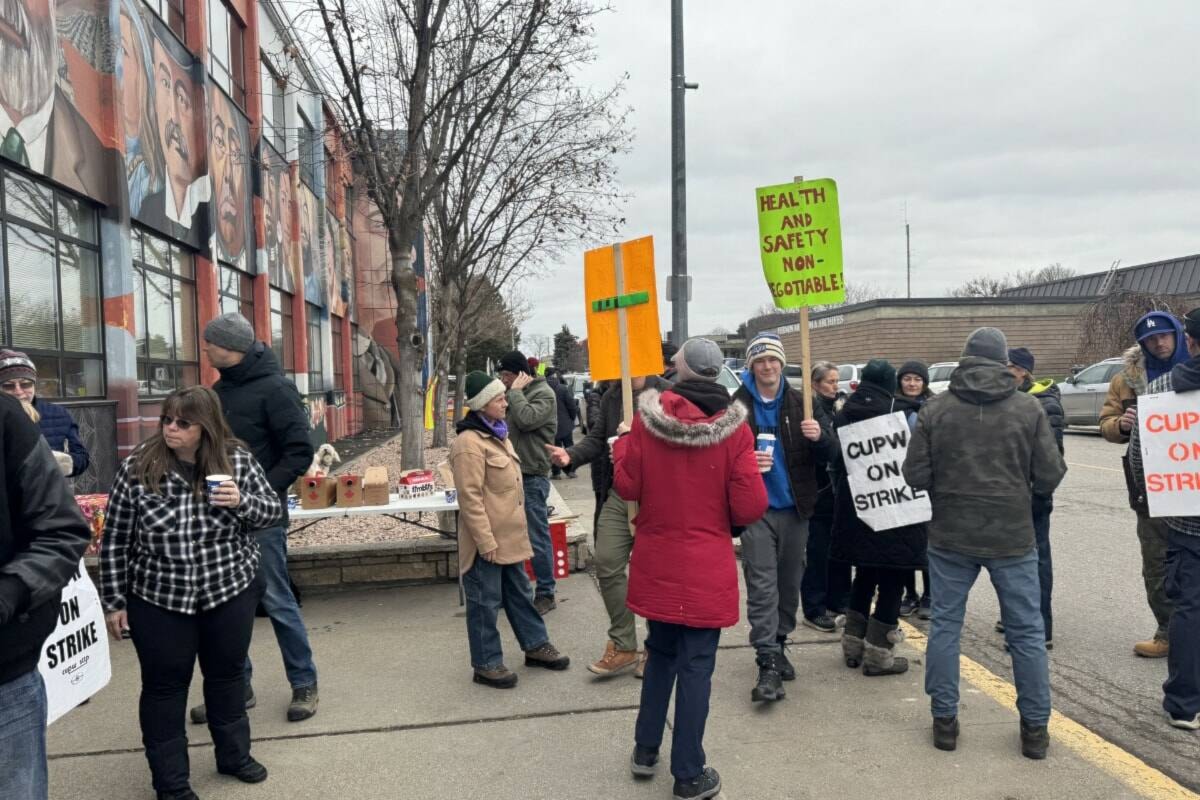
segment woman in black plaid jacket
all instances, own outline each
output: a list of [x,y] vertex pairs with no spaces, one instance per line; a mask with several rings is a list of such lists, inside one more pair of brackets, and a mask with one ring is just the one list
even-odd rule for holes
[[[250,730],[245,708],[244,669],[256,607],[264,589],[257,575],[259,552],[252,532],[276,523],[283,511],[258,462],[228,428],[217,397],[208,387],[190,387],[173,392],[163,403],[159,431],[141,444],[120,466],[110,495],[100,559],[102,599],[110,633],[116,638],[132,637],[141,668],[142,686],[139,716],[154,788],[160,800],[192,800],[185,722],[187,694],[197,657],[203,674],[203,688],[218,770],[248,783],[266,780],[267,770],[250,756]],[[231,476],[209,488],[208,476]]]

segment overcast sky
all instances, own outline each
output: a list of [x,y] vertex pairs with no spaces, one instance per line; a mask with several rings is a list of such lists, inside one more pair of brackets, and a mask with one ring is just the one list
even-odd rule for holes
[[[904,292],[904,204],[912,228],[913,296],[939,296],[968,277],[1059,264],[1084,272],[1104,270],[1117,258],[1124,266],[1200,252],[1200,92],[1200,5],[1193,0],[1054,2],[870,2],[824,3],[766,0],[738,3],[707,1],[685,3],[686,77],[701,87],[687,95],[688,269],[695,283],[688,321],[692,336],[723,326],[731,330],[769,299],[758,257],[754,189],[802,175],[836,179],[840,195],[846,280]],[[598,60],[584,80],[606,85],[626,71],[636,137],[632,151],[620,160],[621,181],[630,195],[624,239],[653,234],[660,288],[670,269],[670,25],[668,0],[611,0],[615,8],[597,24]],[[585,337],[582,253],[548,276],[520,287],[534,309],[522,333],[550,335],[564,323]],[[663,335],[670,327],[670,305],[663,299],[659,310]]]

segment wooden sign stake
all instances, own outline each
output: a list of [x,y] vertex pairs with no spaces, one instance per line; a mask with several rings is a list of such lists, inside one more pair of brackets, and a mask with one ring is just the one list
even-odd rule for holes
[[[630,426],[633,424],[634,411],[626,307],[618,302],[616,310],[618,318],[618,337],[622,395],[623,421]],[[621,245],[618,243],[613,245],[616,296],[621,299],[625,294],[625,281]],[[631,535],[635,533],[633,520],[637,512],[637,503],[631,502],[626,504]]]
[[[804,420],[813,419],[813,404],[811,380],[811,365],[809,319],[809,307],[801,306],[799,313],[799,320],[801,339],[801,353],[802,377],[803,386],[802,391]],[[795,183],[803,182],[803,176],[795,176]]]

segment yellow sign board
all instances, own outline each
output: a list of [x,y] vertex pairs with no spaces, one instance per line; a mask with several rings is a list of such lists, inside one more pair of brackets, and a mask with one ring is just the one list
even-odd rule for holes
[[845,302],[841,233],[837,186],[833,179],[820,179],[758,188],[756,192],[761,256],[764,274],[776,306],[780,308],[794,308]]
[[[590,374],[594,381],[620,379],[621,371],[619,317],[624,314],[627,329],[630,371],[630,377],[658,375],[663,369],[652,237],[645,237],[616,245],[610,245],[585,252],[584,268]],[[616,247],[620,247],[621,276],[623,280],[618,285]]]

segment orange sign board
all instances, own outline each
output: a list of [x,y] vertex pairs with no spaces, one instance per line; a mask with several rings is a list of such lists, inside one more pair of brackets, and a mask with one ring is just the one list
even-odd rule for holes
[[623,283],[618,291],[614,246],[610,245],[585,252],[584,267],[590,373],[594,381],[621,379],[618,319],[622,310],[626,318],[630,364],[630,377],[657,375],[663,371],[652,236],[620,243]]

